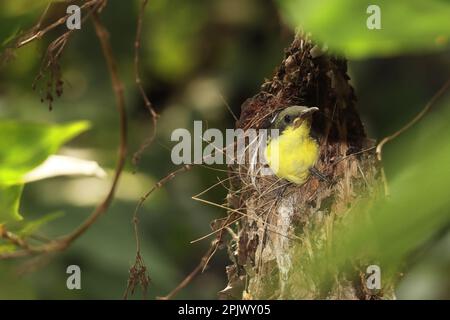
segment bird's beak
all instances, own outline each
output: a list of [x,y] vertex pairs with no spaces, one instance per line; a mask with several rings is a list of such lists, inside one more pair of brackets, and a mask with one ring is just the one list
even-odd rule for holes
[[305,117],[306,116],[310,115],[315,112],[319,110],[320,109],[316,107],[312,107],[310,108],[309,108],[303,112],[297,117],[295,118],[293,122],[294,128],[296,128],[300,126],[302,122]]
[[303,112],[301,116],[309,115],[319,110],[320,109],[316,107],[313,107],[309,108]]

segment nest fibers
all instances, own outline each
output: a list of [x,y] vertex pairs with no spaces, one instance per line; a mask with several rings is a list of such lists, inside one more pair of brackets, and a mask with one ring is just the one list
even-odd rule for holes
[[[308,38],[299,36],[286,51],[286,56],[273,78],[262,85],[260,93],[243,103],[241,116],[235,127],[244,129],[268,127],[272,118],[280,109],[292,105],[316,106],[320,111],[313,115],[312,126],[320,147],[320,157],[315,167],[331,181],[326,182],[312,176],[302,185],[295,185],[272,175],[262,175],[263,165],[257,161],[250,161],[229,167],[230,190],[227,199],[229,208],[228,217],[216,228],[226,228],[232,236],[227,245],[232,264],[227,267],[228,286],[219,293],[225,298],[252,299],[316,298],[365,299],[377,297],[377,293],[368,292],[358,270],[351,274],[335,273],[325,287],[320,279],[308,276],[307,270],[319,249],[326,248],[332,240],[333,227],[359,199],[372,197],[380,192],[380,176],[372,141],[367,138],[356,108],[353,88],[349,85],[345,60],[324,54],[321,48],[311,42]],[[249,150],[258,150],[261,145],[246,150],[245,157],[253,160],[256,155]],[[260,144],[262,140],[255,139],[249,143]]]

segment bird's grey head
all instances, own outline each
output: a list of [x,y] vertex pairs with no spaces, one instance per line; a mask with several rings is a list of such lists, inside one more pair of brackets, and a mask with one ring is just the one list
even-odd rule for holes
[[319,110],[317,107],[295,106],[289,106],[276,115],[272,122],[272,128],[281,130],[281,132],[286,129],[287,126],[293,125],[297,126],[301,124],[305,120],[310,120],[313,113]]

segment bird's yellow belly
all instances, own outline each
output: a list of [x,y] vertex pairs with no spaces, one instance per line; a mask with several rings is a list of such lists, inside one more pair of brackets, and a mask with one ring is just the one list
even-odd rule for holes
[[314,165],[317,160],[319,152],[317,142],[304,132],[305,128],[300,127],[295,129],[287,129],[277,138],[270,141],[266,149],[266,159],[269,165],[276,175],[279,177],[298,184],[303,184],[307,179],[309,175],[309,169]]

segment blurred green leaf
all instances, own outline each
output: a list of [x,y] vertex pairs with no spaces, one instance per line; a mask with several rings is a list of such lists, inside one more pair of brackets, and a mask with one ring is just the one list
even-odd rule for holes
[[353,203],[352,209],[342,219],[335,223],[332,239],[325,246],[321,241],[324,231],[323,226],[319,226],[309,239],[315,248],[312,255],[302,245],[295,248],[295,260],[300,264],[296,267],[306,271],[293,275],[292,281],[300,286],[310,279],[315,279],[323,286],[330,282],[336,275],[360,261],[370,264],[376,264],[381,267],[384,284],[388,285],[397,278],[402,266],[414,252],[442,230],[450,225],[450,198],[447,193],[450,188],[450,171],[448,165],[450,161],[450,127],[447,120],[450,116],[450,109],[443,109],[419,126],[407,133],[408,138],[402,137],[397,151],[398,157],[396,161],[403,164],[402,168],[389,183],[390,197]]
[[[419,0],[397,1],[382,0],[374,1],[348,0],[317,0],[313,1],[293,0],[277,0],[285,19],[293,26],[302,28],[307,32],[311,32],[313,37],[318,41],[326,43],[332,50],[351,58],[357,59],[378,56],[387,56],[428,51],[440,50],[448,47],[450,32],[450,1],[436,0]],[[367,25],[367,19],[372,15],[366,11],[370,5],[378,5],[381,11],[381,30],[368,30]]]
[[15,245],[11,244],[1,244],[0,242],[0,254],[9,253],[14,252],[16,248]]
[[6,45],[17,37],[20,31],[20,27],[17,26],[12,33],[3,40],[1,44],[2,47],[6,46]]
[[89,125],[86,121],[75,122],[61,125],[50,125],[26,123],[4,120],[0,122],[0,135],[2,138],[0,141],[0,185],[11,185],[23,183],[23,176],[28,172],[39,165],[46,160],[48,156],[56,152],[60,146],[69,140],[88,129]]
[[26,222],[25,224],[21,226],[19,231],[17,232],[20,236],[25,237],[29,236],[37,231],[43,226],[48,223],[56,219],[60,218],[64,215],[63,212],[54,212],[56,213],[51,213],[44,216],[38,219]]
[[6,223],[12,221],[20,221],[24,218],[19,214],[19,207],[20,199],[23,187],[22,185],[16,185],[12,186],[0,186],[0,224]]

